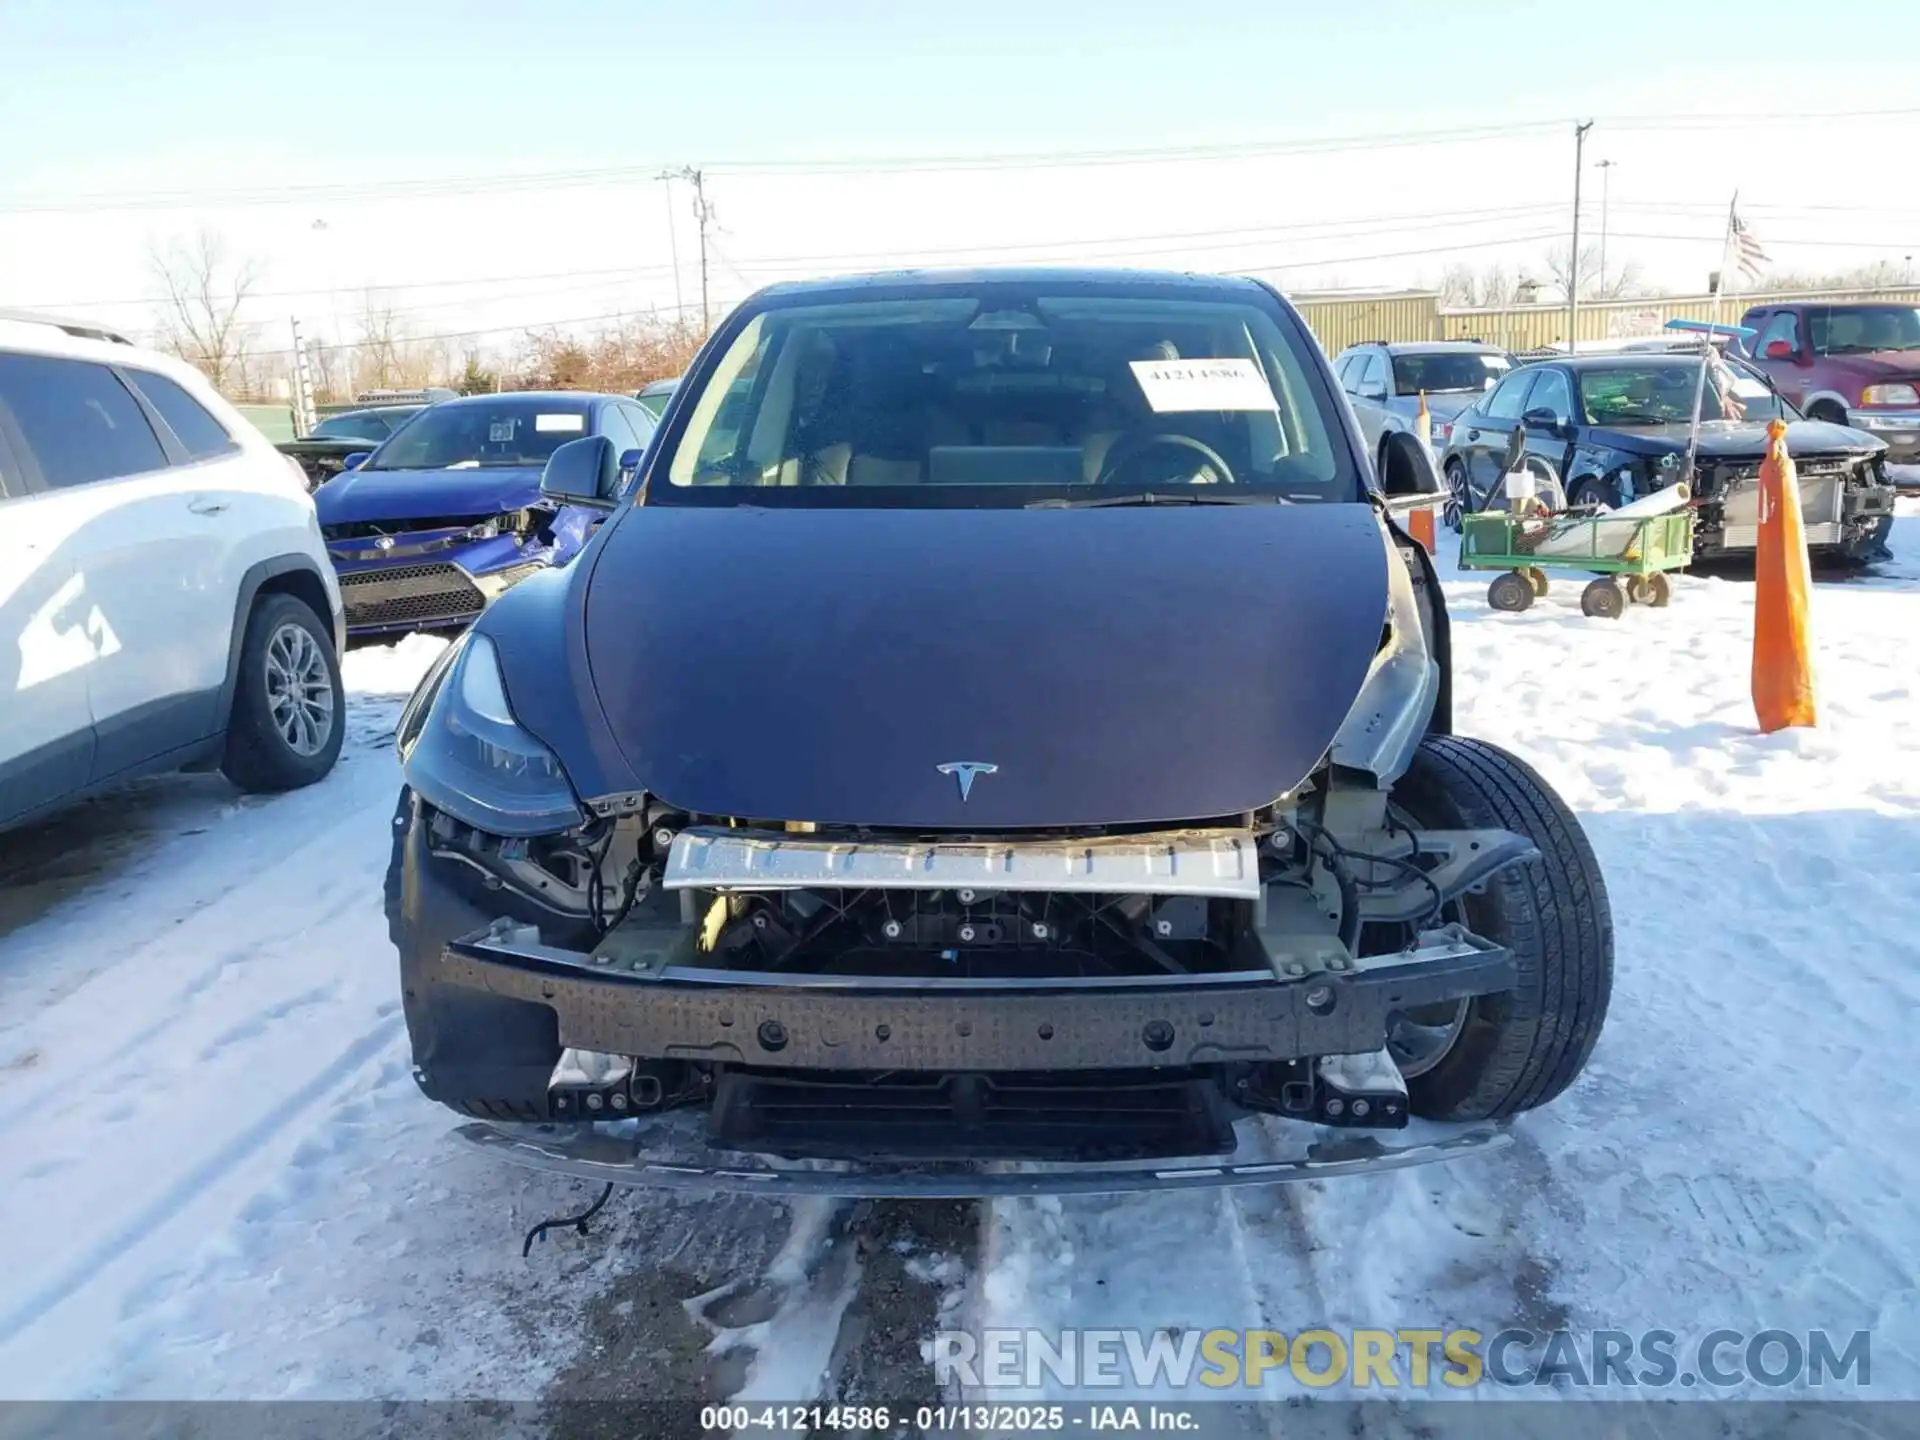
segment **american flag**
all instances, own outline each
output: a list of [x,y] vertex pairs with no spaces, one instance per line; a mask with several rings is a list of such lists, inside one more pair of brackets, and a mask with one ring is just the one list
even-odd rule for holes
[[1758,280],[1765,266],[1771,263],[1771,259],[1764,251],[1750,230],[1735,213],[1730,214],[1730,233],[1738,269],[1751,281]]

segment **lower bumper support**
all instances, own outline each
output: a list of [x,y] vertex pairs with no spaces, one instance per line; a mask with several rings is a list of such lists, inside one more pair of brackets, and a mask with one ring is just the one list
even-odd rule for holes
[[1240,1147],[1225,1159],[1157,1165],[1036,1165],[1007,1162],[881,1166],[812,1161],[786,1168],[769,1164],[761,1157],[709,1149],[699,1117],[685,1113],[576,1130],[467,1124],[455,1132],[460,1139],[511,1163],[603,1184],[703,1192],[757,1193],[782,1198],[806,1194],[869,1198],[962,1198],[1214,1189],[1278,1184],[1406,1168],[1504,1148],[1512,1139],[1504,1126],[1490,1125],[1455,1131],[1432,1125],[1402,1133],[1391,1145],[1366,1132],[1344,1132],[1288,1146],[1273,1122],[1242,1121]]

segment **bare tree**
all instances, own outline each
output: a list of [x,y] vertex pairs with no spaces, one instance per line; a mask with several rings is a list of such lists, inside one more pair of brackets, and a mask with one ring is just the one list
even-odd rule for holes
[[1477,271],[1466,263],[1453,264],[1443,273],[1440,286],[1442,305],[1472,308],[1495,308],[1521,303],[1524,279],[1497,262]]
[[[1580,298],[1600,300],[1632,297],[1648,293],[1640,282],[1642,271],[1638,261],[1625,260],[1603,277],[1600,270],[1600,248],[1583,245],[1580,253],[1578,282]],[[1567,295],[1571,266],[1569,262],[1569,246],[1561,243],[1549,251],[1544,261],[1552,287],[1563,301]]]
[[584,338],[551,330],[526,332],[514,365],[519,383],[528,388],[585,389],[631,393],[651,381],[681,375],[705,336],[699,324],[672,314],[632,317]]
[[258,278],[252,262],[230,262],[222,239],[205,228],[189,243],[176,240],[164,249],[150,247],[150,264],[165,293],[157,322],[161,347],[199,368],[217,389],[243,381],[253,328],[239,316]]

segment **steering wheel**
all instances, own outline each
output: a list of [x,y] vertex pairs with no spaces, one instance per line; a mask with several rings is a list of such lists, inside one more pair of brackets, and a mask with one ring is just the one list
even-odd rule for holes
[[[1116,442],[1103,461],[1094,484],[1116,484],[1116,477],[1143,455],[1156,448],[1181,449],[1198,455],[1215,474],[1217,483],[1234,484],[1235,477],[1229,465],[1214,449],[1194,437],[1176,432],[1135,431]],[[1215,483],[1201,480],[1197,470],[1186,483]]]

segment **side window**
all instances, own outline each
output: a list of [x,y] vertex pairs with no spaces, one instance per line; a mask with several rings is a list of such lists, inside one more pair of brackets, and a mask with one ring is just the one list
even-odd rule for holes
[[1378,351],[1368,352],[1356,383],[1356,392],[1371,397],[1384,396],[1386,389],[1386,368],[1384,359]]
[[159,470],[167,466],[166,454],[136,400],[110,368],[90,362],[20,354],[0,355],[0,400],[50,488],[63,488]]
[[199,460],[237,451],[239,446],[221,424],[181,386],[169,378],[152,372],[129,370],[133,382],[171,428],[192,459]]
[[1340,357],[1335,367],[1336,378],[1343,389],[1350,392],[1354,387],[1357,375],[1363,356],[1358,352],[1350,352]]
[[637,403],[623,403],[620,408],[631,424],[639,444],[644,448],[650,441],[657,424],[656,419]]
[[1518,371],[1501,382],[1487,402],[1483,413],[1491,420],[1518,420],[1523,413],[1525,393],[1536,377],[1534,372]]
[[600,432],[612,440],[617,454],[623,454],[630,449],[639,448],[640,441],[633,433],[631,424],[620,407],[612,403],[602,406]]
[[1569,423],[1573,417],[1570,388],[1564,374],[1557,370],[1542,370],[1526,403],[1526,410],[1548,409],[1561,424]]
[[1783,311],[1775,314],[1753,342],[1755,355],[1764,356],[1767,345],[1777,340],[1786,340],[1797,353],[1800,347],[1798,313],[1794,311]]

